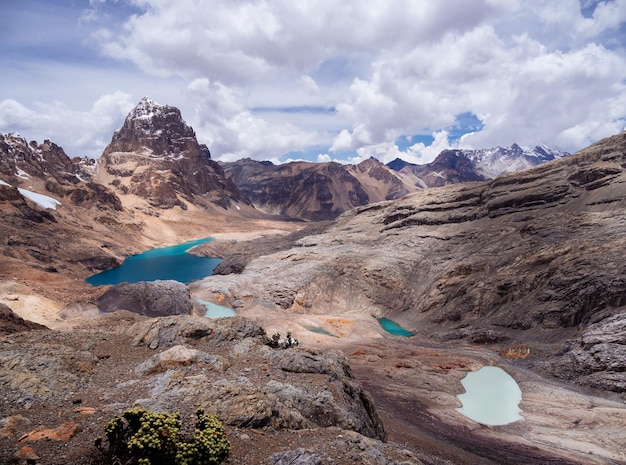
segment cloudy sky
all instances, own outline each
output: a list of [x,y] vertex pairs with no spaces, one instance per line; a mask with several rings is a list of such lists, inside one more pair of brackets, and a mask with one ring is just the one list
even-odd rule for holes
[[358,161],[373,155],[385,163],[399,156],[415,163],[429,162],[445,147],[483,148],[512,145],[532,146],[542,143],[571,153],[626,127],[626,0],[295,0],[1,0],[3,23],[0,33],[0,132],[13,131],[38,142],[49,139],[61,145],[69,155],[98,157],[128,113],[145,94],[161,104],[175,105],[216,159],[228,161],[245,157],[282,162],[293,159]]

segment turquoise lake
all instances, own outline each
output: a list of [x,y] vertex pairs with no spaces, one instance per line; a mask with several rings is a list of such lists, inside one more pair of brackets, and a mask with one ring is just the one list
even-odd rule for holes
[[123,282],[132,283],[143,281],[168,280],[175,280],[186,284],[203,278],[212,274],[213,270],[221,260],[217,258],[201,257],[187,253],[193,247],[213,240],[213,238],[204,238],[169,247],[152,249],[137,255],[127,258],[119,267],[101,272],[86,279],[89,284],[96,285],[118,284]]
[[415,335],[411,332],[406,330],[399,325],[395,322],[389,319],[385,318],[378,318],[379,323],[383,329],[391,334],[399,336],[409,337]]

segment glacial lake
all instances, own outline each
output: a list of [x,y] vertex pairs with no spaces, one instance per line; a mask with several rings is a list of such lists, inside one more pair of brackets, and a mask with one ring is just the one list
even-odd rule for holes
[[399,336],[409,337],[415,335],[411,332],[406,330],[392,320],[385,318],[378,318],[379,323],[384,330],[391,334]]
[[474,372],[469,372],[461,382],[466,392],[457,396],[462,403],[462,407],[455,410],[479,424],[492,426],[509,424],[523,419],[519,405],[522,399],[522,393],[516,381],[506,372],[500,368],[492,366],[485,366]]
[[213,240],[213,238],[204,238],[168,247],[152,249],[125,259],[121,266],[94,275],[86,279],[89,284],[96,285],[117,284],[125,282],[132,283],[143,281],[168,280],[175,280],[186,284],[203,278],[212,274],[213,270],[221,260],[217,258],[201,257],[187,253],[193,247]]

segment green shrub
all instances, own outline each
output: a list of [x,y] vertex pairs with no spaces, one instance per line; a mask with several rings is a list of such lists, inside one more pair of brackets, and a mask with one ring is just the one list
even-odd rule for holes
[[108,448],[103,447],[102,438],[96,438],[95,444],[108,459],[111,464],[146,465],[218,465],[229,455],[230,447],[223,426],[215,416],[205,413],[203,409],[197,409],[196,414],[197,419],[193,438],[187,441],[181,438],[181,423],[179,414],[155,413],[140,407],[127,410],[107,424],[104,429],[108,444]]

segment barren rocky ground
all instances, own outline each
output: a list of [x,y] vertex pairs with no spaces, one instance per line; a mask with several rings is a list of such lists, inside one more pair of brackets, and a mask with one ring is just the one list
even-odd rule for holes
[[0,340],[0,382],[2,389],[0,400],[0,463],[19,463],[19,452],[30,447],[39,457],[36,463],[55,464],[101,463],[101,454],[93,445],[94,438],[103,435],[103,426],[116,415],[136,404],[158,411],[177,411],[190,422],[195,408],[202,406],[215,413],[224,422],[232,448],[228,463],[290,463],[297,458],[302,463],[339,464],[366,463],[450,463],[425,453],[415,445],[389,442],[373,401],[353,376],[344,354],[337,351],[308,348],[272,349],[262,343],[262,330],[254,321],[237,318],[214,321],[192,315],[150,319],[123,310],[88,320],[74,321],[75,327],[68,331],[35,330],[9,334]]
[[[112,416],[137,403],[154,409],[180,411],[185,416],[201,405],[216,412],[225,424],[233,446],[230,463],[278,463],[571,464],[626,464],[626,355],[626,270],[623,258],[626,252],[626,135],[619,134],[566,159],[484,183],[472,183],[421,192],[396,201],[373,204],[347,212],[333,222],[307,230],[297,223],[282,224],[248,214],[245,207],[213,218],[190,205],[188,211],[158,210],[122,193],[125,214],[92,210],[82,224],[75,207],[61,207],[54,218],[35,224],[24,216],[36,208],[7,199],[3,212],[0,300],[6,330],[0,341],[0,462],[25,462],[14,454],[28,446],[39,456],[37,463],[98,463],[92,442]],[[93,288],[81,282],[103,258],[116,260],[147,246],[173,243],[213,234],[218,239],[195,253],[224,256],[220,273],[187,286],[189,296],[231,306],[240,317],[215,321],[187,315],[150,318],[136,314],[140,306],[104,315],[96,304],[108,288]],[[521,384],[523,421],[504,426],[486,428],[457,413],[464,374],[485,365],[498,365]],[[269,334],[291,332],[301,343],[298,348],[277,351],[262,344],[262,328]],[[391,336],[380,327],[376,317],[389,317],[416,334],[409,338]],[[11,313],[54,330],[42,330],[14,318]],[[89,235],[81,236],[81,224],[94,228]]]

